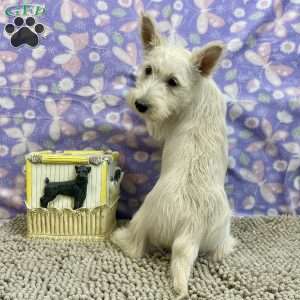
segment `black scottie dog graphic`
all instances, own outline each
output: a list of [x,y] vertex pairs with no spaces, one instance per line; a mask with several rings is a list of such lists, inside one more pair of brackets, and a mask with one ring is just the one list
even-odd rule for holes
[[5,30],[11,37],[11,43],[14,47],[18,47],[24,44],[26,44],[32,47],[34,47],[38,45],[39,41],[39,34],[43,33],[45,29],[43,24],[38,23],[37,25],[36,22],[34,18],[32,17],[27,17],[24,25],[24,19],[21,17],[16,17],[14,20],[14,24],[8,24],[5,26]]
[[42,207],[47,208],[49,202],[53,201],[57,195],[62,195],[69,196],[74,198],[74,209],[82,208],[87,193],[88,175],[91,170],[91,166],[75,166],[76,176],[74,180],[67,181],[63,182],[50,182],[48,178],[45,179],[44,195],[40,198],[40,202]]

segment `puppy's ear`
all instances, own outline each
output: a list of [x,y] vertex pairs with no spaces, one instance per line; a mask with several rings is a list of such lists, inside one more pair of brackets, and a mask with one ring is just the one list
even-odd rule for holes
[[200,49],[196,51],[192,54],[192,62],[194,66],[198,69],[202,76],[207,77],[211,75],[215,69],[218,63],[221,59],[223,56],[225,51],[225,47],[224,44],[220,43],[212,42],[213,43],[208,43],[205,47]]
[[143,46],[145,51],[149,51],[153,49],[154,47],[159,45],[161,42],[161,38],[156,28],[154,20],[148,15],[142,15],[141,18],[141,35]]

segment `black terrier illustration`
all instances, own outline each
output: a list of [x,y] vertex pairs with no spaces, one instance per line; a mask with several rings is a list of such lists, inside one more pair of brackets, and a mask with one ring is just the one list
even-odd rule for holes
[[88,180],[88,175],[91,170],[91,166],[75,166],[76,174],[76,178],[73,180],[62,182],[50,182],[48,177],[45,179],[45,183],[44,194],[40,199],[41,206],[44,208],[47,208],[49,202],[53,201],[57,195],[62,195],[69,196],[74,198],[74,208],[72,209],[77,209],[82,207],[86,197]]
[[39,42],[39,38],[38,35],[44,32],[45,29],[43,24],[38,23],[37,25],[36,22],[34,18],[30,17],[26,18],[25,23],[24,25],[24,19],[21,17],[16,17],[14,20],[14,24],[8,24],[5,26],[5,30],[10,36],[11,34],[11,43],[14,47],[18,47],[24,44],[26,44],[32,47],[33,47],[37,46]]

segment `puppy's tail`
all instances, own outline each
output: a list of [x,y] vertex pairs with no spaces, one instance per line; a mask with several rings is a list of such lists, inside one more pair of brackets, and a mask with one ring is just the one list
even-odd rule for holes
[[46,177],[45,180],[45,184],[48,184],[50,181],[48,177]]

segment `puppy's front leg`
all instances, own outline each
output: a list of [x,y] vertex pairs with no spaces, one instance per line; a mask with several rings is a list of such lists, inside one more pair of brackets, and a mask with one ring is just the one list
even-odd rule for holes
[[178,299],[188,299],[188,281],[195,261],[198,255],[200,243],[191,237],[185,235],[181,235],[176,238],[173,243],[172,249],[171,266],[171,273],[173,281],[174,290],[178,295]]

